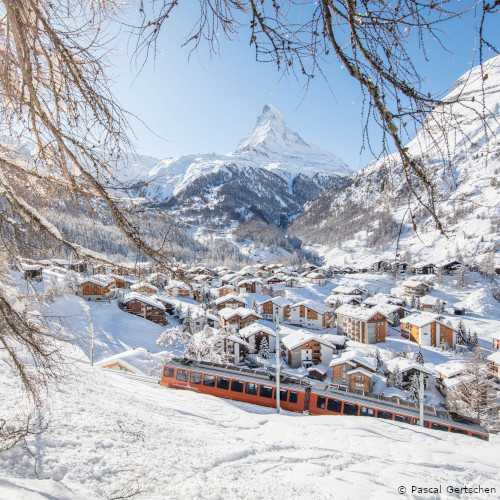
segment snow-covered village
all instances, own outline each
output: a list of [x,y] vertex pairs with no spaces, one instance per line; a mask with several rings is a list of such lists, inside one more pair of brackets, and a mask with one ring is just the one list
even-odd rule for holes
[[0,500],[327,499],[486,499],[500,496],[500,71],[499,2],[312,2],[133,0],[0,0],[0,130]]

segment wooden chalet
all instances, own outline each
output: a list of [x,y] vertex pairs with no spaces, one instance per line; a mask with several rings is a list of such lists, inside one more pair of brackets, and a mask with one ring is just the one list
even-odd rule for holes
[[164,306],[167,314],[171,315],[175,314],[177,305],[176,303],[171,297],[163,295],[156,295],[154,298]]
[[323,273],[317,272],[313,272],[306,275],[306,279],[311,283],[318,286],[324,286],[326,283],[326,277]]
[[496,350],[499,350],[500,348],[500,332],[496,332],[492,334],[488,337],[492,340],[492,348]]
[[377,369],[377,361],[375,357],[366,356],[363,352],[355,350],[343,353],[330,362],[330,366],[333,370],[333,375],[332,382],[353,389],[371,392],[373,387],[372,378]]
[[456,343],[456,339],[457,329],[443,323],[443,317],[432,313],[416,313],[406,317],[401,320],[401,330],[402,334],[414,342],[418,343],[423,346],[429,346],[438,347],[446,343],[450,347],[454,347]]
[[158,293],[158,288],[150,283],[142,281],[134,284],[130,286],[130,290],[133,292],[145,294],[150,295],[154,295]]
[[221,327],[228,326],[234,327],[237,331],[253,323],[257,322],[262,317],[257,313],[253,310],[241,307],[236,309],[226,307],[218,312],[221,319]]
[[234,294],[234,287],[231,285],[223,285],[216,290],[219,298],[224,296],[227,295]]
[[500,378],[500,370],[499,372],[500,364],[500,351],[498,351],[491,354],[486,358],[488,363],[490,364],[492,373],[495,377]]
[[78,284],[77,294],[83,298],[90,301],[96,301],[109,300],[114,298],[116,291],[114,278],[102,276],[97,275],[81,279]]
[[308,367],[321,364],[328,365],[332,359],[334,350],[335,349],[333,345],[319,336],[303,330],[299,330],[288,335],[282,339],[283,351],[287,363],[291,368]]
[[145,296],[134,292],[131,292],[123,297],[124,311],[135,315],[161,325],[166,324],[165,307],[161,302],[149,296]]
[[258,323],[254,323],[239,330],[239,336],[249,344],[253,352],[258,352],[262,341],[265,337],[269,347],[269,352],[276,352],[276,333],[270,328],[264,325]]
[[263,293],[263,282],[259,279],[246,279],[239,282],[237,286],[238,286],[238,293]]
[[36,281],[40,282],[43,278],[43,267],[40,265],[33,265],[23,264],[22,269],[24,277],[25,280]]
[[309,329],[322,330],[328,328],[331,320],[331,310],[323,304],[310,300],[306,300],[290,306],[290,323],[294,325],[305,327]]
[[173,281],[165,287],[166,292],[169,296],[176,297],[178,296],[183,297],[192,297],[192,291],[190,287],[186,284],[180,281]]
[[429,293],[431,289],[431,286],[424,282],[410,279],[401,282],[404,289],[405,295],[410,296],[421,297]]
[[234,309],[241,308],[245,308],[247,305],[247,301],[243,298],[233,294],[224,295],[220,297],[214,301],[215,305],[219,311],[225,308],[230,308]]
[[278,296],[265,301],[259,304],[261,309],[261,313],[264,320],[273,321],[278,315],[280,322],[288,322],[290,319],[290,307],[292,304],[291,302],[283,297]]

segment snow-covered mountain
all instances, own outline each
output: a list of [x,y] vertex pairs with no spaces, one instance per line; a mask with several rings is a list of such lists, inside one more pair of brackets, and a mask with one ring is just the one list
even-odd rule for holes
[[[373,162],[363,170],[350,177],[347,185],[329,188],[321,197],[310,203],[289,229],[292,234],[306,240],[321,244],[328,259],[333,262],[345,259],[348,254],[356,253],[356,259],[377,260],[383,256],[394,258],[397,237],[404,218],[403,230],[398,249],[399,253],[410,252],[415,260],[444,260],[447,256],[482,259],[489,252],[498,252],[500,242],[500,55],[465,73],[453,86],[445,101],[450,102],[459,97],[460,102],[437,108],[428,116],[425,125],[407,146],[411,154],[421,160],[424,170],[436,187],[436,201],[437,211],[447,230],[446,236],[439,232],[428,212],[412,198],[411,205],[415,218],[411,220],[408,201],[409,193],[400,158],[397,154]],[[416,185],[420,196],[424,192]],[[412,229],[415,221],[417,232]]]
[[195,154],[162,161],[141,178],[149,183],[145,193],[147,198],[185,218],[228,225],[235,221],[243,221],[255,218],[285,226],[290,218],[299,213],[306,202],[318,197],[326,188],[350,174],[350,169],[342,160],[324,148],[309,141],[289,129],[279,111],[270,104],[266,104],[252,132],[241,141],[235,151],[225,155],[217,154]]

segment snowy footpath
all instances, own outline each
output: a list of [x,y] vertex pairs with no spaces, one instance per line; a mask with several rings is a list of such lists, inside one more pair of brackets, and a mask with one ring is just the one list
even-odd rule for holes
[[[75,362],[59,389],[50,392],[44,414],[50,426],[42,435],[29,437],[26,443],[0,454],[0,499],[11,500],[121,498],[154,499],[205,499],[334,498],[349,499],[426,498],[498,498],[500,491],[500,439],[495,436],[488,443],[465,436],[420,429],[396,422],[376,421],[364,417],[277,415],[269,409],[159,386],[153,378],[150,383],[132,379],[118,373],[92,368],[83,360]],[[0,385],[3,397],[16,392],[17,381],[4,363],[0,363]],[[447,494],[447,486],[496,488],[497,494]],[[442,494],[411,494],[411,487],[442,487]]]

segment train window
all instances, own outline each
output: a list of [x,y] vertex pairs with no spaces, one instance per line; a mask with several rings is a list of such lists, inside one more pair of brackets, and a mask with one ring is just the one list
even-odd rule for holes
[[358,413],[358,405],[350,403],[344,402],[343,414],[348,415],[357,415]]
[[217,386],[219,389],[223,389],[225,390],[229,389],[229,385],[230,385],[229,379],[221,377],[218,377],[217,380]]
[[298,399],[298,393],[294,391],[290,391],[289,398],[289,402],[294,404],[297,403]]
[[325,407],[326,402],[326,398],[322,396],[318,396],[317,398],[317,402],[316,406],[319,408],[324,409]]
[[431,426],[432,429],[444,431],[448,431],[448,426],[435,423],[432,423]]
[[232,380],[231,383],[231,391],[242,393],[243,391],[243,386],[244,386],[243,382],[242,382],[238,380]]
[[190,383],[197,384],[201,384],[202,380],[202,374],[197,372],[191,372],[189,378]]
[[189,381],[188,380],[188,371],[186,370],[177,369],[177,380],[185,382]]
[[481,435],[482,434],[471,433],[471,436],[477,438],[487,441],[488,440],[487,436]]
[[462,429],[457,428],[453,427],[450,427],[450,431],[453,433],[465,434],[466,436],[468,433],[468,432]]
[[216,377],[211,375],[204,375],[203,384],[205,386],[211,387],[215,387],[215,383]]
[[393,413],[380,410],[378,410],[377,413],[377,418],[392,420],[394,415],[393,414]]
[[257,395],[258,393],[258,384],[247,382],[245,388],[245,393],[251,395]]
[[397,414],[394,415],[394,420],[401,422],[410,424],[411,422],[411,417],[406,416]]
[[268,398],[272,398],[273,392],[273,388],[268,386],[261,385],[260,388],[260,396],[263,397]]
[[172,368],[165,368],[164,371],[164,376],[166,377],[173,378],[174,376],[175,370]]
[[371,408],[362,406],[361,408],[360,415],[363,416],[375,417],[375,410]]
[[[285,389],[280,389],[280,401],[287,401],[287,392],[289,392]],[[273,395],[273,399],[276,399],[276,391],[274,391]]]
[[341,413],[342,403],[342,401],[334,399],[329,399],[328,398],[327,409],[332,412]]

